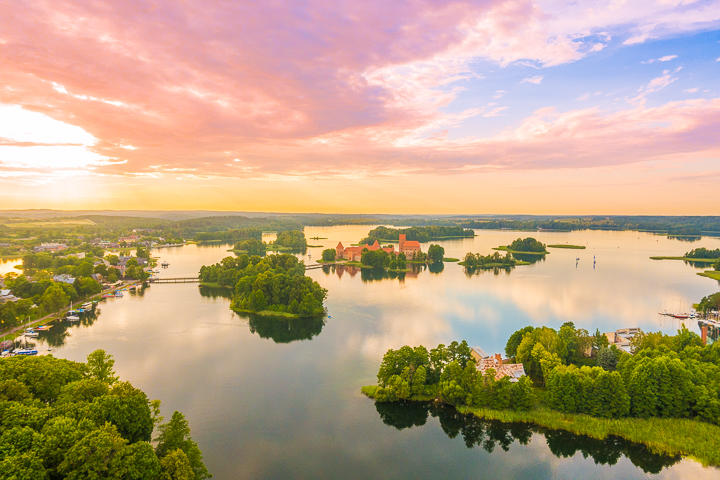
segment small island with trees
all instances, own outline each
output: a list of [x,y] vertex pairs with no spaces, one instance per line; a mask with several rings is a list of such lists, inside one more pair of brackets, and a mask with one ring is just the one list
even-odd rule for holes
[[458,263],[469,270],[503,268],[509,269],[521,265],[530,265],[530,262],[521,261],[513,257],[510,253],[506,253],[503,257],[498,251],[488,255],[476,254],[470,252],[465,255],[464,261]]
[[502,246],[494,248],[494,250],[499,250],[517,254],[544,255],[549,253],[547,250],[545,245],[534,238],[528,237],[524,239],[518,238],[509,245],[507,246]]
[[236,258],[227,257],[217,264],[201,267],[198,277],[201,286],[231,289],[234,293],[231,308],[238,312],[275,316],[298,317],[310,317],[324,314],[323,303],[327,295],[327,290],[323,288],[315,281],[305,275],[305,265],[292,254],[276,254],[263,257],[243,255]]

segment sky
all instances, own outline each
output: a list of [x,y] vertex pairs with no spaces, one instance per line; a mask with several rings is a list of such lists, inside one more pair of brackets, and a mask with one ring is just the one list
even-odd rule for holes
[[297,212],[423,214],[720,214],[720,1],[642,0],[329,1],[117,0],[113,2],[0,0],[0,208],[114,209],[196,209]]

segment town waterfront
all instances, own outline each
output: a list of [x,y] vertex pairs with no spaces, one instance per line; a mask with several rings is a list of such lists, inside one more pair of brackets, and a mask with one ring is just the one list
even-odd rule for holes
[[[186,284],[160,284],[99,304],[95,315],[74,326],[60,324],[38,338],[38,347],[64,359],[81,360],[98,347],[115,356],[117,373],[153,398],[161,398],[166,418],[176,409],[186,414],[209,469],[217,479],[244,477],[350,478],[470,478],[474,477],[527,478],[643,478],[659,471],[658,478],[720,478],[720,471],[690,461],[654,455],[642,447],[613,439],[601,442],[558,432],[466,419],[450,411],[426,406],[377,405],[360,394],[360,385],[372,384],[384,351],[404,345],[433,345],[463,339],[488,351],[501,353],[510,334],[525,325],[557,327],[570,320],[579,328],[606,332],[629,326],[674,334],[681,321],[658,315],[659,309],[686,310],[704,296],[718,291],[718,282],[695,275],[701,270],[679,261],[652,261],[649,256],[678,256],[696,247],[719,248],[720,239],[710,237],[691,243],[647,233],[586,231],[556,232],[477,231],[476,238],[441,241],[447,257],[461,258],[468,252],[487,254],[519,237],[532,236],[547,244],[587,245],[585,250],[557,249],[533,265],[469,275],[456,263],[446,263],[440,273],[421,268],[403,278],[382,278],[356,269],[328,267],[307,272],[330,292],[326,304],[329,317],[322,320],[279,320],[233,314],[225,293]],[[171,266],[161,270],[160,277],[195,276],[200,268],[232,255],[227,246],[191,246],[152,250]],[[309,243],[333,249],[340,240],[347,246],[365,236],[372,226],[305,228],[306,237],[326,237]],[[311,248],[302,257],[309,266],[320,258],[321,248]],[[684,325],[699,333],[697,322],[689,320]]]

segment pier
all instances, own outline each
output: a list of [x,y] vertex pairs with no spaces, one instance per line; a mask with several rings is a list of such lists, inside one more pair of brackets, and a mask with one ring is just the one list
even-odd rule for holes
[[148,283],[199,283],[199,279],[196,277],[171,277],[169,278],[152,278],[148,279]]

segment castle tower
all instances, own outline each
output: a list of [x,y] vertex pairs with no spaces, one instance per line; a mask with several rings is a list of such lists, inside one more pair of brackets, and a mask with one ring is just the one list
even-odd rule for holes
[[341,242],[339,242],[336,248],[336,258],[343,258],[344,248],[344,247]]
[[399,234],[399,247],[398,249],[399,253],[403,253],[403,247],[406,240],[406,235],[404,234]]

